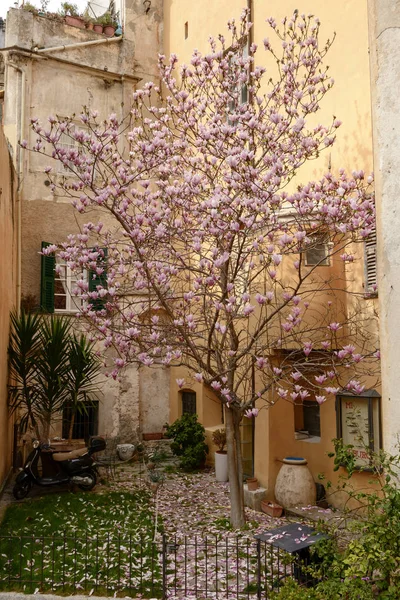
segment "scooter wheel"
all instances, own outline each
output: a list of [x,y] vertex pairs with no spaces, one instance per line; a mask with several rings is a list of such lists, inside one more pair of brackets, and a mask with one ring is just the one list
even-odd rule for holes
[[31,489],[32,485],[30,481],[26,482],[20,483],[15,484],[14,488],[13,489],[13,495],[15,499],[20,500],[24,499],[28,494]]
[[90,471],[87,473],[85,473],[85,477],[91,480],[90,483],[86,484],[79,484],[78,487],[83,490],[88,491],[92,490],[95,486],[97,482],[97,477],[95,472],[94,471]]

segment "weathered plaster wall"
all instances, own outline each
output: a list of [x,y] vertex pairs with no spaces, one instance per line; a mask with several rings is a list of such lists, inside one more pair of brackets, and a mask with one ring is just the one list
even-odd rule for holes
[[0,236],[2,249],[0,261],[0,395],[0,490],[9,473],[12,457],[12,435],[7,403],[8,365],[7,349],[8,345],[10,321],[10,312],[15,308],[17,300],[17,244],[18,210],[16,199],[16,191],[17,185],[16,176],[9,153],[7,142],[1,130],[0,132]]
[[[6,97],[4,111],[4,129],[13,150],[13,158],[20,176],[20,192],[22,203],[22,293],[40,298],[40,249],[42,241],[61,242],[71,233],[77,233],[81,225],[88,220],[96,222],[100,214],[80,215],[73,209],[68,199],[50,191],[43,169],[49,164],[56,173],[59,168],[54,161],[41,155],[19,151],[18,140],[27,139],[31,147],[36,140],[29,127],[30,118],[37,116],[46,127],[51,114],[63,117],[77,115],[76,122],[80,126],[79,115],[83,105],[99,112],[100,120],[115,112],[121,119],[129,110],[131,95],[138,81],[158,80],[157,57],[162,45],[162,1],[153,0],[149,12],[141,1],[126,0],[124,36],[122,40],[76,48],[68,48],[71,44],[106,39],[101,35],[33,15],[27,11],[12,9],[8,13],[6,47],[15,47],[6,52]],[[137,439],[140,420],[139,371],[133,364],[125,370],[118,382],[106,378],[101,385],[102,393],[99,412],[99,433],[126,441]],[[162,416],[161,426],[168,418],[168,396],[163,379],[158,382],[166,395],[165,408],[166,414]],[[65,50],[40,53],[39,49],[47,49],[65,45]],[[151,395],[157,397],[153,384]]]
[[162,431],[164,424],[170,422],[169,395],[170,367],[156,366],[150,368],[140,367],[140,419],[141,429],[143,433],[157,433]]
[[383,418],[383,431],[384,449],[397,453],[400,428],[400,403],[399,399],[400,379],[400,340],[398,324],[400,320],[400,258],[398,253],[400,225],[400,212],[398,208],[399,194],[400,152],[400,116],[399,108],[400,84],[400,0],[370,0],[368,4],[369,10],[371,59],[371,71],[375,172],[377,207],[378,277],[382,374]]

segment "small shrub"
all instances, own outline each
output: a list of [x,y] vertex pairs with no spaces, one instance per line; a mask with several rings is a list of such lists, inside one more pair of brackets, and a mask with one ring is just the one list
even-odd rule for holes
[[[347,511],[347,533],[342,541],[343,530],[331,528],[330,532],[333,544],[330,552],[321,554],[321,575],[327,574],[326,580],[320,583],[317,588],[325,600],[369,600],[376,597],[394,600],[398,600],[400,587],[400,490],[398,486],[398,475],[400,471],[400,455],[392,456],[382,451],[375,453],[365,446],[368,459],[366,466],[371,473],[368,484],[369,488],[360,488],[352,484],[352,477],[356,469],[353,446],[343,444],[342,440],[334,440],[335,452],[331,454],[334,458],[335,469],[344,466],[347,473],[340,476],[338,491],[342,494],[347,494],[350,504],[356,508]],[[319,553],[318,546],[314,550]]]
[[78,8],[76,4],[74,4],[67,2],[63,2],[62,4],[61,2],[60,14],[63,16],[69,15],[72,16],[78,16],[79,14]]
[[25,2],[22,8],[25,10],[34,14],[37,14],[38,12],[38,8],[30,2]]
[[212,439],[214,444],[218,447],[218,452],[223,452],[225,448],[226,444],[226,432],[224,428],[222,428],[214,431],[212,435]]
[[295,581],[292,579],[287,579],[284,584],[280,587],[279,592],[274,593],[271,597],[271,600],[325,600],[325,597],[321,596],[318,592],[313,589],[302,587]]
[[197,421],[197,415],[184,414],[181,418],[177,420],[167,428],[167,437],[173,439],[171,446],[171,450],[176,456],[180,457],[180,467],[185,470],[190,471],[195,470],[203,466],[208,452],[208,447],[205,441],[205,428]]

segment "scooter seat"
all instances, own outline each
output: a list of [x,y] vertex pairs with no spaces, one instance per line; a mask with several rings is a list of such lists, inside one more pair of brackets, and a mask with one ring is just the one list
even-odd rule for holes
[[55,453],[52,456],[53,460],[59,462],[73,459],[78,458],[82,456],[88,452],[88,448],[84,447],[86,448],[77,449],[69,452],[65,452]]

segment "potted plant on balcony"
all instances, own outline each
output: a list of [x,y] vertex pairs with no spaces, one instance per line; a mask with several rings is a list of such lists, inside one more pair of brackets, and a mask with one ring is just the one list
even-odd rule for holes
[[215,453],[215,466],[216,480],[222,482],[228,481],[228,470],[227,453],[225,449],[226,443],[226,433],[224,428],[218,429],[213,432],[212,437],[213,442],[217,447],[218,449]]
[[102,24],[103,26],[103,33],[108,37],[113,37],[115,33],[116,27],[117,29],[117,24],[111,12],[107,11],[98,19],[98,22]]
[[84,29],[85,27],[85,22],[83,18],[79,16],[78,8],[76,4],[72,4],[68,2],[62,2],[61,7],[60,14],[64,17],[66,24],[79,28]]

